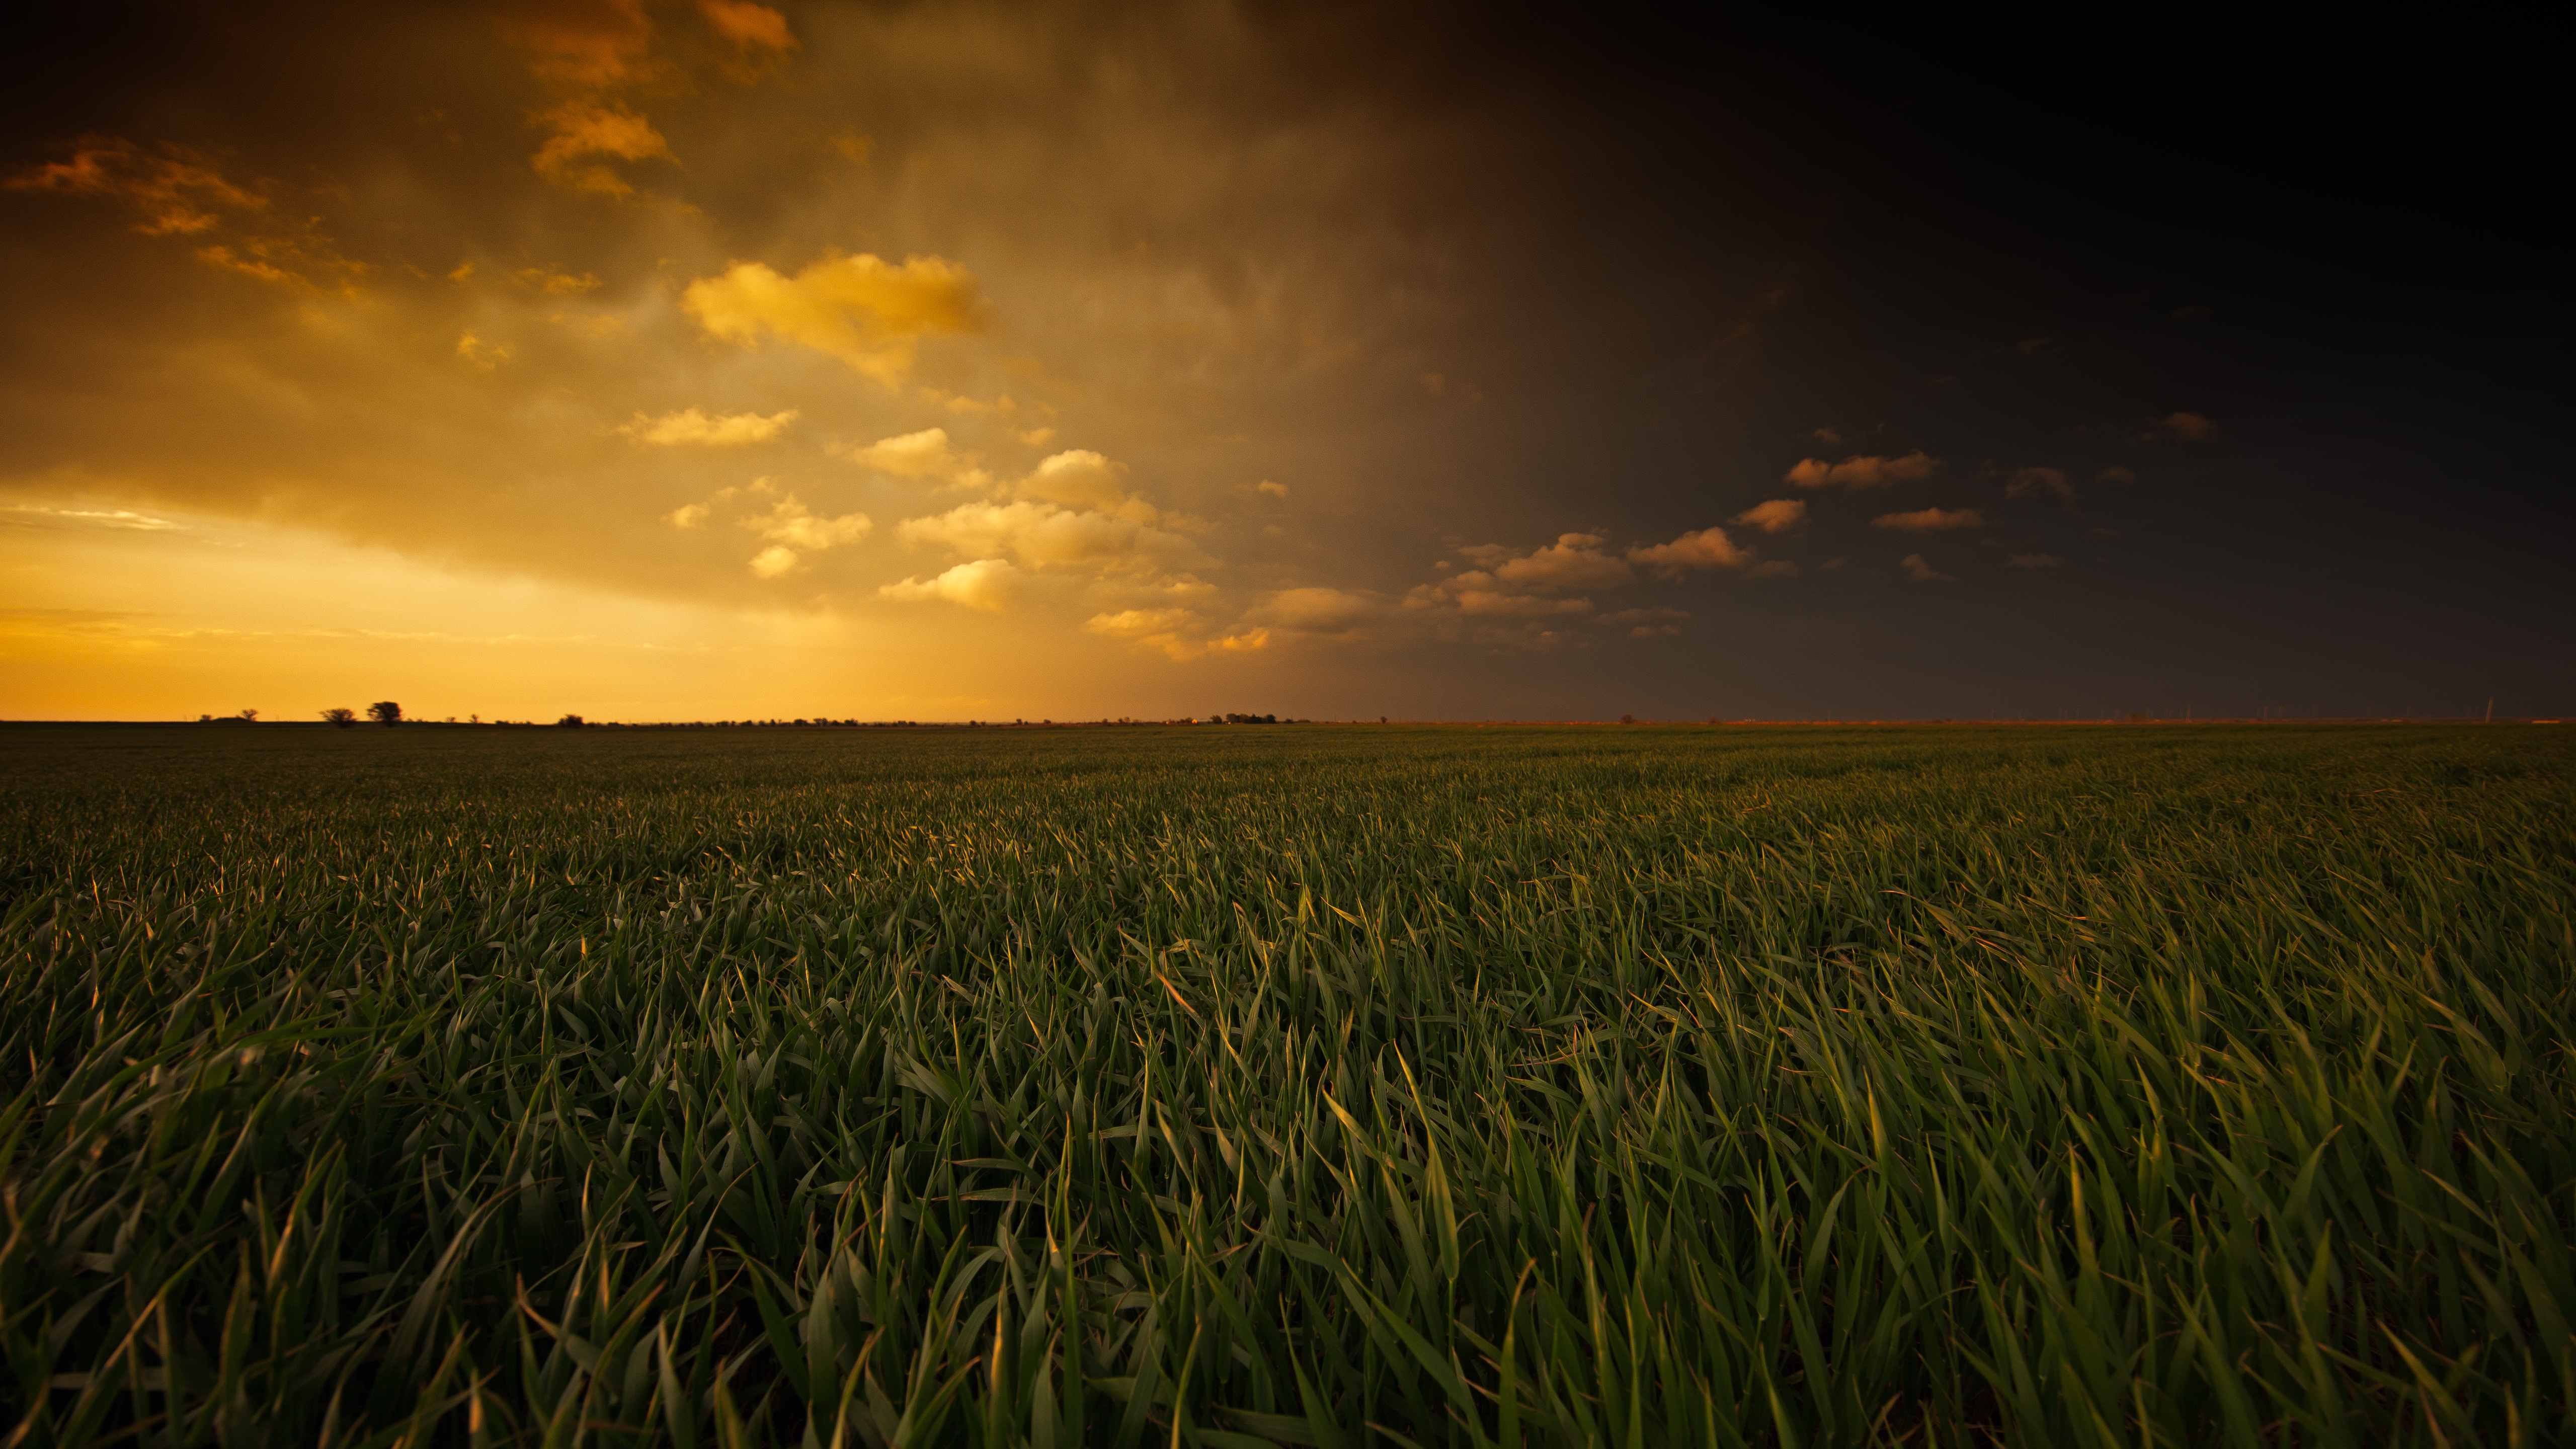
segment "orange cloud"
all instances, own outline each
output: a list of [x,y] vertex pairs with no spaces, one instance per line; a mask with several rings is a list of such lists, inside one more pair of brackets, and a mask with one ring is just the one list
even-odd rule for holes
[[635,78],[645,70],[644,58],[651,41],[651,26],[641,0],[553,0],[534,14],[511,23],[507,33],[516,42],[540,53],[535,72],[547,80],[587,87],[603,86]]
[[84,143],[68,161],[46,163],[7,179],[9,189],[47,191],[114,198],[142,213],[134,228],[147,235],[195,234],[218,224],[217,210],[262,211],[270,205],[265,197],[229,182],[215,167],[187,151],[152,155],[123,140],[105,139]]
[[747,0],[698,0],[698,8],[713,30],[722,37],[742,45],[757,45],[781,51],[795,48],[797,44],[781,11]]
[[1928,563],[1922,555],[1918,553],[1907,555],[1900,564],[1909,580],[1920,583],[1929,582],[1956,582],[1954,577],[1940,573]]
[[1616,587],[1630,582],[1633,577],[1627,564],[1598,550],[1606,540],[1598,535],[1566,533],[1553,544],[1524,557],[1510,559],[1495,566],[1492,573],[1507,583],[1546,588],[1587,588]]
[[1882,515],[1872,520],[1873,527],[1910,532],[1932,532],[1982,526],[1986,522],[1980,513],[1973,509],[1942,510],[1935,507],[1920,510]]
[[1800,499],[1775,499],[1766,501],[1733,517],[1730,522],[1746,525],[1774,535],[1790,531],[1802,525],[1807,517],[1807,505]]
[[69,160],[42,164],[6,179],[7,189],[96,197],[120,204],[136,216],[133,229],[146,235],[202,237],[195,254],[207,263],[267,282],[306,287],[318,286],[317,276],[339,272],[345,286],[368,268],[340,254],[314,218],[279,217],[267,194],[229,181],[213,163],[184,148],[166,147],[157,154],[115,137],[85,140]]
[[539,117],[556,131],[532,158],[533,169],[547,180],[568,189],[620,198],[633,194],[634,188],[623,178],[603,164],[577,165],[581,158],[600,154],[626,160],[674,159],[665,138],[642,116],[620,105],[572,100]]
[[1663,577],[1674,578],[1690,570],[1745,566],[1753,560],[1752,552],[1733,544],[1721,528],[1712,527],[1685,533],[1671,542],[1628,550],[1629,560]]
[[1815,458],[1803,459],[1785,474],[1785,480],[1799,487],[1820,487],[1842,485],[1857,488],[1884,487],[1907,481],[1917,481],[1930,477],[1940,464],[1920,449],[1896,458],[1875,455],[1853,456],[1832,465]]
[[976,279],[963,267],[935,256],[910,256],[898,267],[870,254],[825,257],[789,278],[760,263],[736,263],[721,276],[693,281],[683,293],[682,306],[713,336],[749,344],[765,331],[839,358],[864,374],[892,388],[910,370],[916,339],[929,333],[966,333],[982,327],[984,308]]

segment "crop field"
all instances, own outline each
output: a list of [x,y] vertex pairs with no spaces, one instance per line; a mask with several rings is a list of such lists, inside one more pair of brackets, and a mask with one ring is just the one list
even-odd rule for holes
[[648,731],[125,727],[0,729],[0,1444],[45,1445],[1549,1445],[2536,1445],[2576,1440],[2576,729],[2202,725],[1879,729],[1250,727],[1055,731]]

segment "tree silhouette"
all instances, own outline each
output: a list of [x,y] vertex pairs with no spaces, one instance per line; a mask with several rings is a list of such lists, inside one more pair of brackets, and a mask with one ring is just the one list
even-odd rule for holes
[[576,713],[567,713],[556,722],[559,727],[579,728],[583,726],[585,722],[582,716]]
[[352,727],[357,719],[356,711],[345,707],[334,707],[321,710],[320,715],[323,720],[340,728]]
[[381,725],[389,727],[398,724],[402,719],[402,707],[396,702],[388,700],[372,703],[367,709],[367,714],[370,719]]

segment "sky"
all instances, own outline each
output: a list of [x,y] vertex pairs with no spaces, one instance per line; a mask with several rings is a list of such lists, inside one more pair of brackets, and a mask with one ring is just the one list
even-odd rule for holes
[[1461,4],[778,4],[733,0],[563,0],[563,4],[184,5],[71,15],[0,65],[0,719],[297,719],[390,697],[416,717],[1080,719],[1250,712],[1325,718],[1916,718],[2576,712],[2576,569],[2567,564],[2567,247],[2551,213],[2545,45],[2507,30],[2265,30],[2220,10],[1965,22],[1706,13],[1691,26]]

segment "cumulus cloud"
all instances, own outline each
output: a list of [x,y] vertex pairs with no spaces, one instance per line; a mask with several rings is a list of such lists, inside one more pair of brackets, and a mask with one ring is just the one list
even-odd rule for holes
[[487,343],[470,330],[461,334],[456,349],[456,357],[484,371],[489,371],[513,355],[513,348],[505,344],[498,345]]
[[1784,479],[1797,486],[1810,488],[1840,485],[1855,488],[1883,487],[1929,478],[1941,464],[1919,449],[1895,458],[1873,455],[1852,456],[1833,464],[1814,458],[1803,459],[1789,470]]
[[2193,442],[2212,439],[2219,433],[2218,425],[2207,416],[2187,411],[2179,411],[2153,421],[2148,436],[2167,438],[2178,441]]
[[1980,512],[1974,509],[1943,510],[1938,508],[1927,508],[1919,510],[1886,514],[1872,520],[1873,527],[1908,532],[1934,532],[1982,526],[1985,522]]
[[666,140],[644,116],[616,103],[574,100],[552,109],[539,118],[555,131],[532,158],[532,167],[542,178],[567,189],[618,198],[633,195],[633,185],[603,163],[581,164],[586,157],[603,156],[632,161],[654,158],[675,160]]
[[2008,562],[2011,567],[2027,569],[2050,569],[2064,566],[2065,561],[2062,557],[2041,553],[2011,555]]
[[941,515],[905,520],[896,531],[907,544],[936,543],[963,555],[986,556],[1009,553],[1027,566],[1090,566],[1113,572],[1152,572],[1205,566],[1213,562],[1189,540],[1152,526],[1157,512],[1140,500],[1131,499],[1115,513],[1066,509],[1047,501],[1018,500],[1005,504],[967,503]]
[[981,328],[984,310],[977,281],[966,268],[935,256],[910,256],[898,267],[870,254],[825,257],[789,278],[758,262],[736,263],[720,276],[695,280],[683,292],[682,305],[713,336],[750,345],[765,331],[839,358],[866,376],[892,388],[909,372],[918,338],[933,333],[965,333]]
[[770,579],[781,577],[795,568],[799,561],[799,555],[790,548],[774,544],[753,556],[749,563],[750,570],[759,578]]
[[982,488],[992,482],[988,474],[974,464],[974,456],[956,453],[945,429],[935,427],[892,437],[849,451],[851,462],[897,477],[939,480],[950,486]]
[[682,506],[663,516],[665,520],[677,528],[685,530],[696,529],[704,523],[711,511],[708,505],[694,503]]
[[943,601],[990,613],[1004,609],[1016,594],[1025,576],[1006,559],[988,558],[957,565],[928,580],[909,577],[897,583],[884,585],[877,591],[880,597],[901,601]]
[[1929,564],[1921,553],[1905,555],[1900,564],[1909,580],[1920,583],[1956,581],[1954,577],[1940,573]]
[[2053,496],[2069,502],[2076,498],[2076,490],[2064,470],[2050,467],[2025,467],[2015,473],[2006,488],[2007,497],[2024,498]]
[[872,530],[872,521],[862,512],[828,518],[815,516],[793,493],[788,494],[767,514],[740,519],[740,525],[776,542],[818,551],[865,538]]
[[1629,549],[1627,558],[1661,577],[1676,578],[1689,570],[1744,566],[1753,560],[1752,552],[1735,545],[1719,527],[1711,527],[1686,533],[1667,543]]
[[1088,631],[1157,649],[1179,662],[1214,654],[1259,652],[1268,646],[1270,634],[1268,628],[1257,628],[1213,637],[1197,632],[1198,616],[1188,609],[1166,608],[1162,609],[1135,609],[1097,614],[1085,622]]
[[1505,560],[1493,566],[1492,573],[1505,582],[1526,587],[1559,588],[1594,588],[1617,587],[1631,582],[1634,575],[1626,562],[1599,551],[1607,539],[1593,534],[1569,533],[1561,535],[1557,542],[1525,556]]
[[1412,588],[1404,599],[1404,608],[1501,617],[1541,617],[1592,611],[1589,599],[1564,599],[1515,592],[1489,571],[1476,568]]
[[1126,468],[1091,450],[1069,450],[1045,458],[1016,488],[1017,495],[1072,506],[1116,510],[1130,500],[1120,481]]
[[1268,480],[1263,480],[1256,485],[1256,490],[1260,493],[1282,498],[1288,497],[1289,491],[1287,485]]
[[1766,501],[1733,517],[1728,521],[1758,529],[1763,532],[1775,535],[1793,530],[1803,524],[1807,517],[1807,505],[1800,499],[1775,499]]
[[647,444],[665,446],[690,444],[725,447],[761,442],[777,436],[801,415],[796,408],[765,416],[753,412],[711,415],[693,407],[652,418],[638,412],[632,422],[617,431]]

